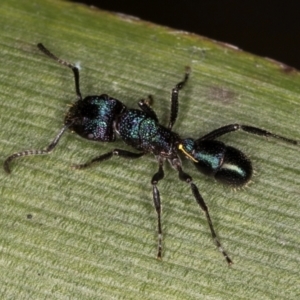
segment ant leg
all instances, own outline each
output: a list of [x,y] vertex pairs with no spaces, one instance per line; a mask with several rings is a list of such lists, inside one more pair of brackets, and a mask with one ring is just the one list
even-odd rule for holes
[[[159,180],[163,179],[164,175],[163,167],[163,161],[159,161],[159,168],[158,172],[154,174],[152,178],[151,183],[153,187],[153,200],[155,208],[157,213],[158,219],[158,249],[157,258],[161,260],[162,254],[162,238],[161,215],[161,207],[160,194],[158,189],[157,184]],[[115,149],[93,159],[89,162],[84,164],[73,165],[72,167],[75,169],[81,169],[86,168],[97,162],[101,162],[107,160],[111,158],[115,155],[125,158],[134,159],[139,158],[146,153],[135,153],[124,150],[119,149]]]
[[186,183],[190,184],[193,195],[198,204],[205,214],[211,233],[211,235],[215,244],[223,255],[229,265],[233,264],[232,260],[230,258],[224,249],[219,240],[214,229],[211,218],[209,213],[208,208],[196,185],[192,182],[192,177],[186,173],[182,170],[180,161],[177,159],[173,159],[175,160],[170,161],[172,166],[178,171],[179,179],[186,182]]
[[100,156],[94,158],[90,161],[86,163],[82,164],[78,164],[72,165],[72,168],[77,169],[81,169],[89,167],[93,164],[95,163],[99,163],[103,161],[107,160],[111,158],[115,155],[118,156],[125,158],[132,159],[134,159],[142,157],[145,153],[141,152],[142,153],[135,153],[124,150],[119,149],[115,149],[111,151]]
[[153,187],[153,200],[155,209],[157,213],[158,237],[158,246],[157,259],[161,259],[162,257],[162,236],[161,217],[161,204],[160,195],[159,191],[157,187],[158,182],[163,179],[164,175],[163,166],[163,160],[159,159],[159,168],[158,172],[154,174],[152,178],[151,183]]
[[282,140],[286,142],[291,144],[298,145],[299,143],[300,142],[278,135],[270,132],[256,127],[246,125],[236,124],[231,124],[219,128],[205,135],[197,140],[197,141],[208,140],[212,140],[217,138],[228,133],[240,130],[253,134],[266,137],[270,137]]
[[153,97],[150,95],[149,94],[148,99],[141,99],[138,103],[139,106],[141,110],[145,112],[148,116],[152,118],[158,122],[158,118],[155,112],[151,107],[151,105],[153,101]]
[[3,166],[6,173],[10,174],[11,172],[9,165],[13,160],[20,157],[27,156],[42,155],[49,154],[57,145],[61,137],[66,130],[71,124],[67,124],[62,128],[54,139],[46,149],[36,150],[37,149],[32,149],[19,152],[13,154],[8,157],[4,162]]
[[183,88],[187,81],[189,77],[190,71],[190,67],[186,67],[186,69],[183,81],[182,81],[175,85],[176,86],[172,89],[171,98],[171,105],[170,118],[168,128],[171,130],[173,126],[176,121],[178,114],[178,100],[179,90],[181,90]]
[[153,105],[154,100],[152,95],[150,93],[146,99],[141,99],[138,103],[139,107],[140,105],[141,100],[142,102],[142,104],[147,106],[150,107]]
[[38,43],[37,46],[39,49],[41,51],[46,55],[52,59],[65,66],[69,67],[73,71],[75,82],[75,89],[77,97],[77,100],[82,100],[82,96],[80,91],[79,80],[79,72],[78,68],[74,65],[57,57],[46,48],[44,46],[42,43]]

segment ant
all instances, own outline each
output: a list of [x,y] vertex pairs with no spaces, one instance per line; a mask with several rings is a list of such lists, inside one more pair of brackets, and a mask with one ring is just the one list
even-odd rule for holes
[[119,156],[128,159],[137,159],[149,153],[155,154],[158,164],[158,170],[153,176],[151,181],[153,192],[153,201],[157,216],[158,243],[157,258],[162,259],[161,197],[157,185],[164,176],[164,164],[166,160],[178,174],[180,180],[188,183],[196,201],[205,214],[210,230],[213,241],[230,266],[233,262],[221,244],[216,234],[207,206],[191,176],[183,171],[180,154],[191,160],[197,169],[205,175],[213,177],[218,181],[232,187],[241,187],[248,183],[252,176],[253,171],[251,162],[248,157],[239,150],[227,145],[215,139],[228,133],[240,130],[260,136],[278,139],[297,146],[299,142],[270,132],[256,127],[239,124],[232,124],[221,127],[197,139],[187,138],[182,138],[172,130],[178,115],[178,105],[179,91],[184,87],[188,80],[191,69],[187,67],[183,80],[175,85],[171,92],[171,105],[169,123],[167,127],[160,124],[157,115],[145,99],[138,102],[139,109],[129,109],[120,101],[105,94],[82,97],[79,84],[79,69],[74,65],[57,57],[40,43],[37,46],[44,54],[73,71],[75,81],[76,101],[71,107],[65,116],[64,125],[53,140],[45,149],[39,150],[31,149],[12,154],[4,161],[4,170],[10,174],[10,163],[18,157],[48,154],[56,147],[65,131],[69,129],[86,139],[101,142],[114,142],[117,135],[126,143],[140,152],[133,152],[116,148],[111,151],[96,157],[86,163],[72,166],[76,169],[86,168],[93,164],[102,162],[115,156]]

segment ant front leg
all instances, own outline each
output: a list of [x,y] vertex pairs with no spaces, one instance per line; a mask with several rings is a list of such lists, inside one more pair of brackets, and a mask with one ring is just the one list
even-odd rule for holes
[[190,184],[192,192],[196,201],[205,214],[211,233],[211,235],[215,244],[218,248],[225,258],[229,266],[230,265],[234,263],[232,261],[224,249],[219,240],[214,229],[211,218],[209,213],[208,208],[196,185],[192,182],[192,177],[186,173],[182,171],[181,163],[178,158],[176,158],[170,161],[170,162],[173,167],[178,171],[179,179],[186,182],[186,183]]
[[141,110],[145,112],[148,116],[152,118],[156,121],[158,122],[158,118],[155,112],[151,107],[151,105],[153,102],[153,98],[150,94],[148,97],[148,99],[141,99],[138,103],[139,106]]
[[98,156],[94,158],[90,161],[86,163],[82,164],[76,164],[72,165],[72,168],[77,169],[82,169],[90,167],[91,165],[95,163],[99,163],[103,161],[107,160],[111,158],[115,155],[115,156],[119,156],[128,159],[136,159],[141,157],[145,154],[143,152],[141,153],[136,153],[120,149],[115,149],[111,151],[100,156]]
[[159,158],[159,168],[158,172],[154,174],[152,178],[151,183],[153,187],[153,200],[155,209],[157,213],[158,223],[158,248],[157,259],[161,259],[162,257],[162,236],[161,217],[161,204],[160,195],[159,191],[157,187],[158,182],[163,179],[164,175],[163,166],[163,160]]

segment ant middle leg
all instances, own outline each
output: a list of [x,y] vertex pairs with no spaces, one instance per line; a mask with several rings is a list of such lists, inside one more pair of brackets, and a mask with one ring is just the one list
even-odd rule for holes
[[168,128],[171,130],[176,121],[178,114],[178,100],[179,92],[185,85],[188,80],[190,72],[190,67],[186,67],[185,75],[183,80],[177,84],[175,86],[172,90],[171,95],[171,103],[170,118]]
[[159,168],[158,172],[154,174],[152,178],[151,183],[153,187],[153,200],[155,209],[157,213],[158,236],[158,246],[157,259],[161,259],[162,257],[162,236],[161,217],[161,204],[160,195],[159,191],[157,187],[158,182],[164,178],[163,164],[163,160],[159,158]]

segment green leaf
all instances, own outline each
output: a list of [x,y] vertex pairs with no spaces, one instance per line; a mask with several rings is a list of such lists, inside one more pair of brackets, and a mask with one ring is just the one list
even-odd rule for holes
[[[229,134],[219,139],[247,153],[252,160],[256,173],[251,184],[246,188],[235,191],[199,174],[190,162],[183,161],[184,170],[192,176],[209,208],[215,228],[224,247],[235,262],[230,269],[212,242],[205,217],[195,202],[188,185],[180,181],[175,171],[166,165],[166,178],[159,183],[163,206],[163,261],[156,261],[157,232],[157,218],[152,202],[151,179],[158,167],[154,157],[149,155],[134,161],[127,161],[117,157],[86,170],[74,171],[69,167],[74,163],[82,163],[115,147],[129,149],[122,141],[106,144],[93,143],[67,132],[52,155],[30,157],[12,161],[12,175],[1,172],[0,233],[0,292],[3,299],[221,299],[295,299],[299,297],[300,209],[300,163],[299,147],[272,139],[266,139],[241,132]],[[126,16],[113,14],[82,5],[56,1],[35,0],[31,1],[2,0],[0,8],[0,110],[0,147],[2,162],[13,152],[29,149],[40,149],[48,145],[62,127],[65,112],[75,98],[73,72],[46,57],[35,45],[40,41],[58,56],[71,62],[80,62],[81,88],[83,95],[106,93],[122,101],[129,107],[137,107],[137,101],[152,93],[154,97],[154,108],[163,124],[167,124],[170,107],[170,91],[183,77],[185,65],[191,66],[192,72],[188,84],[180,94],[179,117],[174,129],[184,137],[190,136],[196,138],[226,124],[237,123],[253,125],[293,139],[300,140],[300,77],[297,71],[277,62],[251,55],[235,48],[199,36],[162,27]]]

